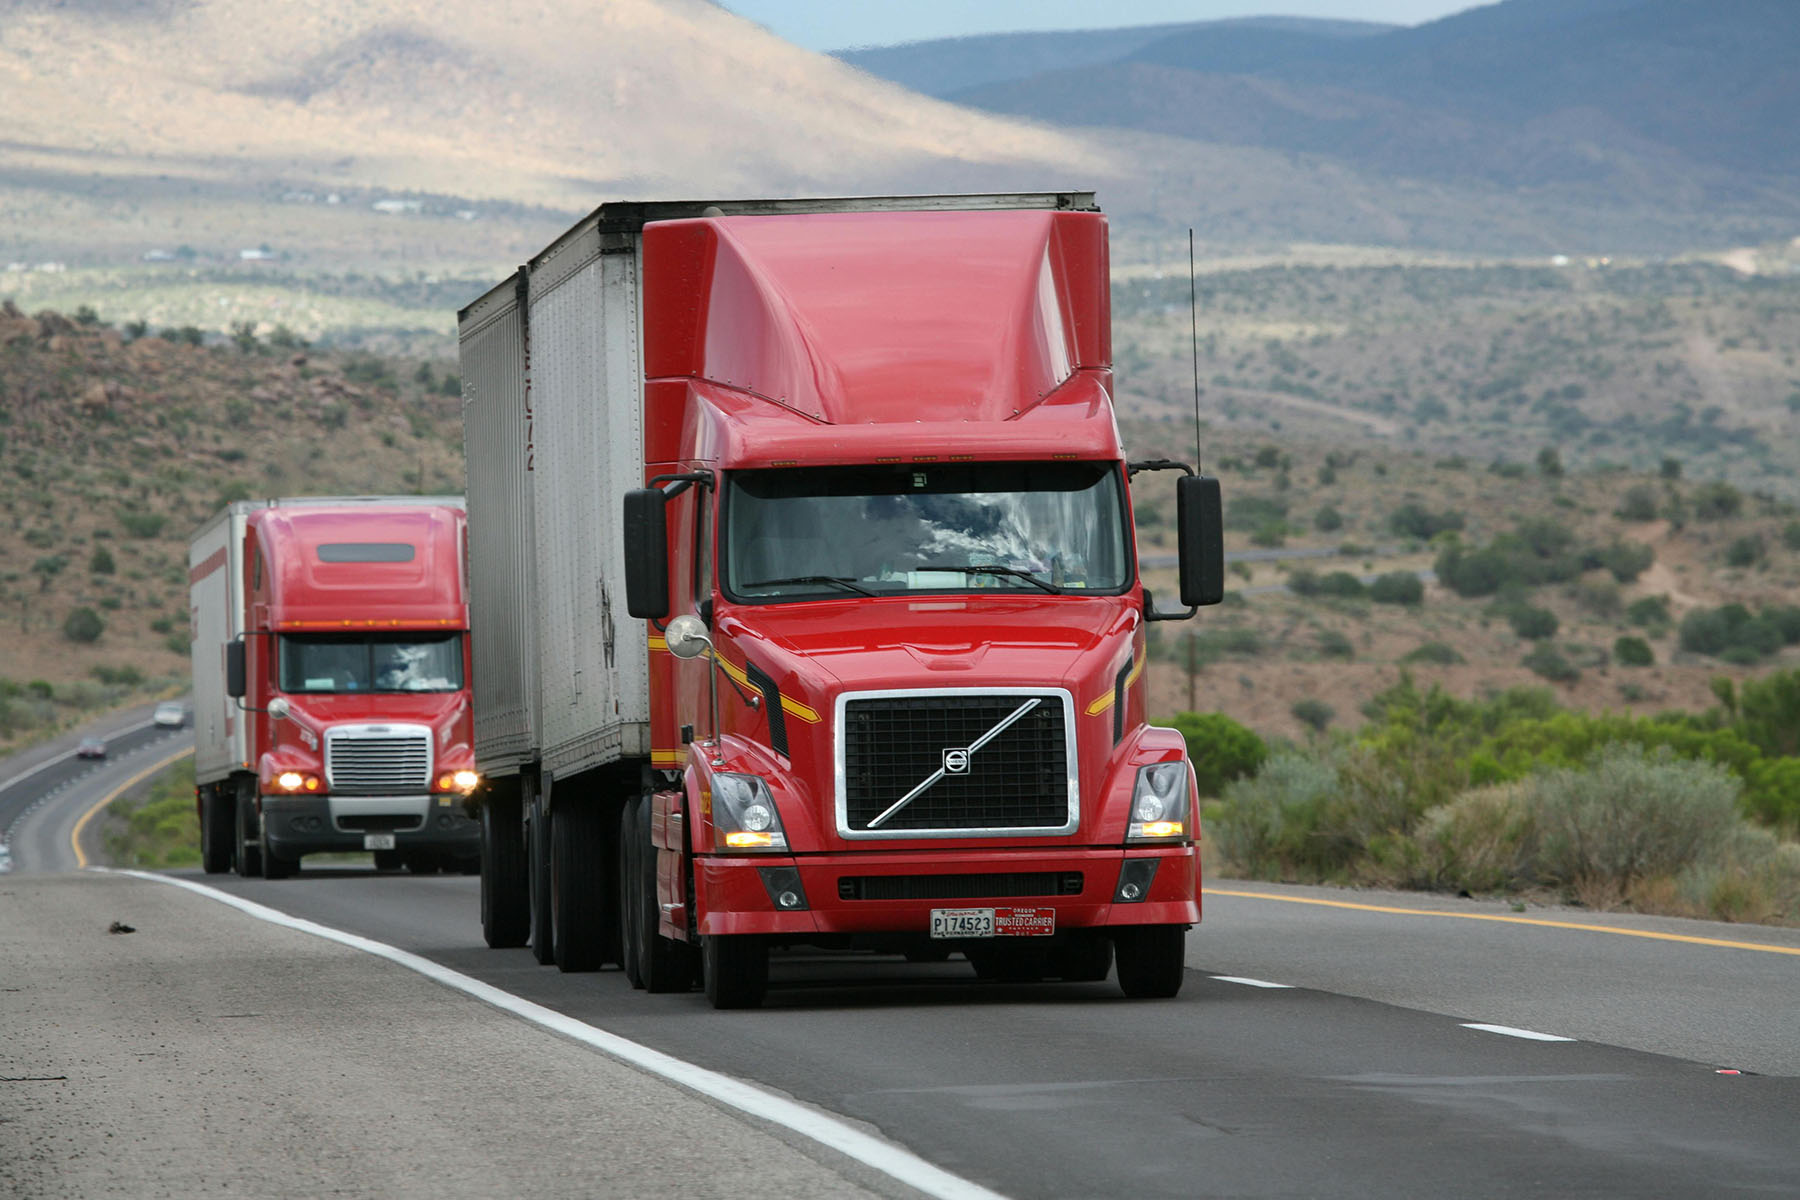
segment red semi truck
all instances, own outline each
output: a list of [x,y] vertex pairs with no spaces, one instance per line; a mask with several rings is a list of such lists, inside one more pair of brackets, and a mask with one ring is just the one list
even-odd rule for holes
[[[578,971],[616,960],[638,987],[684,991],[698,975],[715,1007],[753,1007],[764,1000],[770,949],[811,944],[940,959],[961,951],[983,978],[1101,980],[1112,968],[1129,996],[1172,996],[1182,983],[1184,932],[1200,918],[1197,797],[1182,737],[1145,720],[1146,623],[1218,601],[1224,580],[1217,483],[1173,462],[1127,462],[1112,403],[1107,225],[1088,192],[1014,195],[605,204],[459,315],[470,525],[477,763],[482,773],[482,923],[489,946],[531,945],[539,961]],[[1181,611],[1158,612],[1137,573],[1129,479],[1148,468],[1177,468]]]
[[479,825],[465,809],[476,784],[469,688],[468,606],[465,595],[465,520],[460,497],[351,497],[238,501],[227,506],[195,534],[189,552],[197,810],[205,871],[277,878],[292,874],[306,853],[373,850],[378,868],[474,870],[479,861]]

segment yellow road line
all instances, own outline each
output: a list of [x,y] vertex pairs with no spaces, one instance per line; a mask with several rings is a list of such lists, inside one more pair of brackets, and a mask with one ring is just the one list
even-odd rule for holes
[[1305,897],[1297,897],[1207,887],[1204,894],[1297,903],[1409,916],[1452,918],[1557,928],[1771,953],[1800,956],[1800,947],[1788,947],[1762,943],[1744,942],[1553,920],[1492,914],[1467,913],[1412,909]]
[[77,821],[71,833],[71,843],[79,868],[84,869],[89,865],[80,843],[81,835],[88,822],[125,791],[149,776],[166,768],[175,762],[194,753],[193,747],[188,747],[146,768],[121,784],[89,808]]

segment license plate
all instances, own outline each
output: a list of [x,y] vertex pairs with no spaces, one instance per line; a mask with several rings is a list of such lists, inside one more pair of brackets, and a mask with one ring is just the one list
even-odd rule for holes
[[1053,935],[1055,931],[1055,910],[1050,908],[972,908],[968,909],[931,909],[930,937],[942,939]]
[[393,850],[396,845],[395,835],[391,833],[371,833],[364,836],[363,842],[365,850]]

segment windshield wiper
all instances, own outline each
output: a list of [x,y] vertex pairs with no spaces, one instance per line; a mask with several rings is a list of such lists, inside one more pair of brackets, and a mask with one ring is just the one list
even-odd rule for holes
[[745,583],[738,586],[748,589],[794,584],[830,584],[862,595],[875,596],[876,592],[859,584],[849,577],[843,577],[820,575],[806,575],[763,580]]
[[998,575],[1022,579],[1043,590],[1055,594],[1066,594],[1064,589],[1043,579],[1034,573],[1022,569],[993,564],[957,564],[953,565],[922,565],[912,569],[916,571],[957,571],[969,574]]

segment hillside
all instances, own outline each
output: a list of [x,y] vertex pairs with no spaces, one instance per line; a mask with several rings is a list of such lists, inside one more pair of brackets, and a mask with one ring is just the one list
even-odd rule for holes
[[[1313,724],[1355,726],[1364,703],[1407,671],[1468,696],[1522,682],[1556,687],[1562,702],[1585,708],[1705,710],[1716,676],[1744,679],[1800,660],[1786,632],[1800,584],[1800,517],[1790,500],[1758,496],[1712,478],[1731,458],[1710,458],[1691,434],[1642,470],[1580,454],[1570,439],[1535,440],[1526,403],[1514,441],[1477,430],[1459,455],[1417,411],[1428,382],[1451,396],[1492,375],[1485,347],[1517,326],[1518,306],[1489,282],[1446,303],[1442,274],[1423,270],[1400,278],[1321,270],[1271,280],[1256,271],[1208,281],[1205,377],[1234,372],[1237,383],[1207,383],[1204,455],[1226,484],[1229,550],[1320,549],[1323,559],[1239,561],[1229,602],[1188,624],[1153,626],[1152,707],[1165,715],[1192,704],[1229,713],[1264,733],[1303,736]],[[276,494],[457,492],[462,488],[458,386],[446,361],[309,350],[285,330],[209,340],[197,329],[131,329],[0,305],[0,582],[0,743],[138,694],[183,688],[186,675],[185,546],[189,533],[229,498]],[[1185,361],[1175,329],[1186,317],[1152,281],[1118,286],[1119,399],[1129,446],[1186,454],[1192,434]],[[1784,326],[1750,324],[1763,309],[1721,287],[1687,296],[1684,277],[1651,276],[1682,296],[1683,320],[1741,340],[1789,338]],[[1391,386],[1412,410],[1357,407],[1357,393],[1306,364],[1337,346],[1420,379]],[[1146,553],[1168,552],[1171,492],[1145,477],[1138,512]],[[1370,591],[1371,579],[1448,571],[1472,592],[1431,581],[1416,595]],[[1672,403],[1690,383],[1678,375],[1649,373],[1645,404]],[[1564,297],[1534,319],[1580,322],[1588,299]],[[1518,585],[1484,590],[1475,568],[1495,561]],[[1641,638],[1652,665],[1626,665],[1618,639]],[[1599,359],[1629,348],[1597,321]],[[1418,327],[1420,305],[1440,312],[1443,328]],[[1741,603],[1745,628],[1718,613]],[[1483,353],[1441,337],[1457,330]]]

